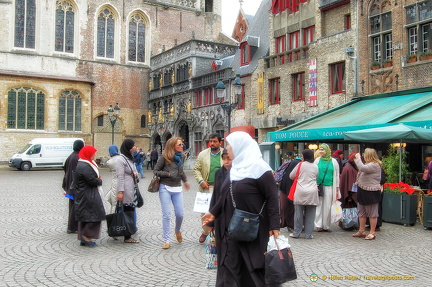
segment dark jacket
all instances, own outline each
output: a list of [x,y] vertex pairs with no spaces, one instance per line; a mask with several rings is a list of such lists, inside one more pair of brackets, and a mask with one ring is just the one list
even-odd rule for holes
[[154,174],[160,177],[160,183],[165,185],[174,187],[175,186],[181,186],[181,181],[187,182],[187,178],[183,170],[183,164],[186,157],[182,154],[182,163],[179,167],[173,160],[170,165],[166,165],[165,157],[161,156],[157,162],[154,168]]
[[288,195],[292,184],[293,184],[293,181],[289,176],[291,172],[300,161],[301,160],[295,159],[293,160],[292,160],[287,168],[286,168],[279,187],[281,192],[287,195]]
[[220,251],[220,264],[228,266],[234,263],[225,261],[228,250],[228,245],[234,248],[228,251],[240,254],[247,262],[245,267],[251,272],[257,269],[261,269],[264,273],[264,252],[266,252],[269,235],[269,230],[279,230],[280,222],[278,195],[277,187],[272,172],[267,170],[260,178],[256,179],[247,178],[233,182],[233,192],[236,205],[238,209],[244,210],[253,213],[259,213],[265,200],[266,202],[260,221],[258,238],[251,242],[246,242],[230,243],[230,239],[227,231],[234,209],[229,189],[230,183],[229,176],[223,183],[221,189],[221,197],[209,212],[216,217],[222,231],[220,242],[217,242],[218,253]]
[[76,168],[79,158],[78,153],[80,152],[74,151],[69,156],[66,160],[63,168],[65,173],[63,180],[62,187],[68,194],[72,195],[76,194],[75,193],[74,189],[71,189],[71,184],[73,180],[73,172]]
[[105,219],[105,212],[102,200],[97,186],[102,186],[102,181],[90,165],[85,162],[79,161],[76,168],[74,177],[75,193],[75,198],[74,202],[75,206],[75,217],[78,222],[98,222]]
[[154,160],[158,160],[158,152],[154,150],[152,150],[150,154],[150,159],[156,161]]

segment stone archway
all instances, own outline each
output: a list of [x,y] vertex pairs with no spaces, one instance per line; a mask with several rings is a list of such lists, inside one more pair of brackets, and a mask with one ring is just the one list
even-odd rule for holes
[[183,140],[186,146],[185,149],[189,149],[190,145],[189,128],[189,127],[186,121],[183,121],[179,123],[178,128],[178,130],[179,138],[180,136]]

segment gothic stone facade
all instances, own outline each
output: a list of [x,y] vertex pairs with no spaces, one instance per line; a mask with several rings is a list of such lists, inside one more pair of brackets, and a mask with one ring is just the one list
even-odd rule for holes
[[115,127],[115,144],[120,145],[124,138],[132,138],[143,148],[149,146],[149,132],[146,121],[150,64],[150,56],[193,38],[212,41],[218,37],[221,26],[220,15],[221,5],[219,0],[205,0],[133,1],[113,0],[105,3],[91,0],[78,1],[70,0],[47,1],[37,0],[0,0],[0,33],[4,39],[0,42],[0,89],[2,96],[0,100],[0,130],[2,143],[14,143],[1,146],[0,161],[5,161],[19,148],[35,137],[81,137],[99,150],[98,156],[107,157],[107,147],[111,144],[111,125],[107,116],[108,106],[118,103],[121,108]]

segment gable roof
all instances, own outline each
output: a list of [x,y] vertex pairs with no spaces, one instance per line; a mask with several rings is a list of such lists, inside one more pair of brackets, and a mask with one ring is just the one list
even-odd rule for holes
[[257,48],[250,61],[248,65],[241,66],[240,61],[240,49],[238,49],[234,57],[232,67],[236,74],[240,74],[242,76],[251,74],[255,71],[258,66],[258,61],[263,58],[268,56],[270,44],[269,31],[270,24],[269,23],[269,13],[271,6],[271,0],[262,0],[262,1],[251,23],[249,23],[249,28],[247,31],[243,42],[248,42],[248,44]]

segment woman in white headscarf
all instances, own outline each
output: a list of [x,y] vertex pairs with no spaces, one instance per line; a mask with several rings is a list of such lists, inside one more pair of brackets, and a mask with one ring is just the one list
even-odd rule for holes
[[[221,195],[217,203],[203,217],[205,225],[217,218],[221,226],[220,242],[217,242],[217,249],[220,254],[220,260],[218,266],[216,286],[265,286],[265,263],[264,255],[270,235],[279,236],[280,221],[277,187],[270,167],[263,159],[257,142],[248,134],[244,132],[233,132],[226,139],[228,143],[227,149],[229,157],[233,160],[229,175],[229,180],[225,180],[221,187]],[[237,208],[249,212],[257,214],[262,210],[260,221],[258,237],[252,242],[239,242],[231,238],[228,232],[228,227],[234,211],[230,190],[231,182],[234,200]]]

